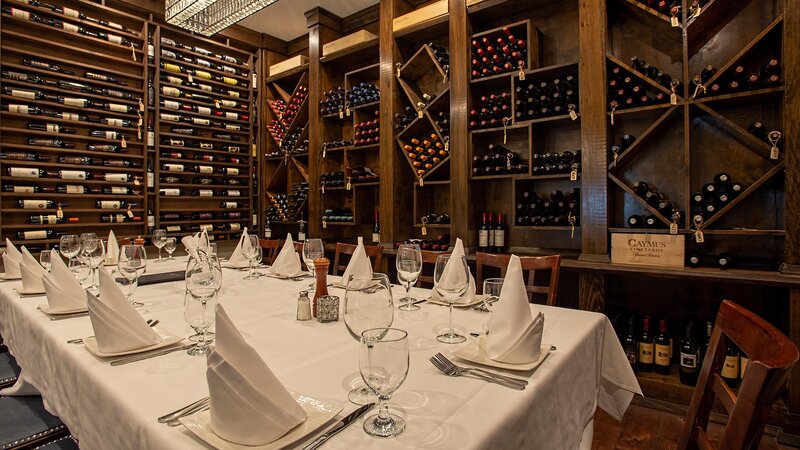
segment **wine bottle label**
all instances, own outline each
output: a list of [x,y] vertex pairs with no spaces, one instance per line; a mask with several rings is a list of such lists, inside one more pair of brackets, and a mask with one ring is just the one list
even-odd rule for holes
[[162,86],[162,94],[170,96],[177,97],[181,94],[179,89],[167,86]]
[[148,215],[147,218],[147,227],[150,228],[154,228],[155,226],[155,217],[152,215]]
[[208,61],[201,59],[197,58],[195,61],[196,64],[204,67],[209,68],[211,67],[211,63]]
[[103,119],[108,125],[113,126],[124,126],[123,120],[122,119],[110,118],[107,118]]
[[488,230],[480,230],[479,233],[479,247],[488,247],[488,237],[489,235]]
[[166,229],[167,232],[179,232],[181,231],[181,227],[177,225],[172,225],[174,226],[167,226]]
[[223,100],[225,99],[221,100],[222,105],[228,107],[236,107],[237,103],[235,101],[229,100]]
[[239,175],[239,169],[237,168],[227,168],[226,170],[226,174],[229,175]]
[[241,191],[239,190],[228,190],[227,193],[228,196],[235,197],[241,196]]
[[24,90],[18,89],[13,89],[12,87],[11,91],[11,95],[15,97],[30,99],[35,99],[37,94],[33,91]]
[[46,131],[49,132],[54,133],[59,132],[59,130],[60,126],[57,124],[46,124]]
[[57,215],[38,215],[38,220],[40,224],[55,224],[59,221]]
[[228,152],[233,153],[238,153],[241,151],[241,147],[237,146],[228,146],[227,149]]
[[670,347],[667,343],[667,345],[655,344],[655,364],[662,366],[670,366]]
[[213,90],[212,86],[203,84],[198,84],[199,88],[204,91],[210,92],[214,91]]
[[161,191],[162,195],[167,196],[180,196],[180,189],[170,188],[168,189],[161,189]]
[[200,231],[205,231],[209,232],[213,231],[213,225],[211,224],[200,224],[199,227]]
[[104,200],[106,201],[101,201],[99,202],[101,210],[102,209],[120,209],[122,206],[120,201],[110,201]]
[[197,108],[197,112],[200,114],[210,115],[213,113],[212,112],[211,108],[198,106]]
[[118,137],[118,133],[114,131],[106,131],[104,132],[106,140],[107,139],[117,139]]
[[680,363],[682,367],[689,368],[693,368],[691,369],[697,368],[697,355],[688,353],[680,352]]
[[267,239],[271,239],[272,235],[271,229],[269,228],[268,227],[265,231],[265,238]]
[[206,126],[210,125],[210,120],[206,119],[194,118],[192,118],[192,123],[196,125],[206,125]]
[[195,71],[195,76],[202,79],[206,79],[208,80],[212,79],[211,73],[204,71],[197,70],[199,71]]
[[47,209],[47,200],[22,200],[23,209]]
[[13,113],[27,114],[31,113],[28,105],[11,104],[8,107],[9,111]]
[[64,99],[64,104],[66,105],[79,107],[83,107],[87,104],[87,100],[86,99],[76,98],[71,98],[67,97],[65,98]]
[[23,19],[28,20],[30,16],[28,11],[20,10],[15,8],[11,8],[11,15],[14,17]]
[[120,223],[125,221],[126,214],[113,214],[109,216],[110,222],[115,223]]
[[495,230],[495,234],[494,245],[497,247],[504,247],[504,243],[505,231],[503,230]]
[[[165,100],[164,103],[164,107],[168,109],[179,110],[180,108],[180,103],[176,101]],[[177,121],[180,119],[175,119],[173,120]]]
[[116,187],[111,187],[111,193],[117,195],[124,195],[128,194],[128,189],[127,187],[123,187],[115,186]]
[[239,98],[240,96],[239,92],[235,91],[232,91],[228,90],[227,93],[228,95],[233,97],[235,98]]
[[230,226],[230,231],[240,231],[241,229],[241,224],[237,223],[231,223]]
[[223,65],[222,67],[223,71],[228,73],[235,74],[236,74],[236,69],[233,68],[229,66],[225,66]]
[[167,171],[174,172],[183,172],[185,167],[181,164],[165,164]]
[[372,242],[375,243],[379,243],[380,241],[380,234],[378,233],[372,233]]
[[107,24],[109,27],[114,28],[120,30],[124,30],[124,27],[120,24],[114,22],[108,21]]
[[70,23],[64,22],[62,22],[63,29],[66,31],[73,33],[78,33],[80,28],[76,25]]
[[213,143],[209,143],[201,142],[200,144],[200,148],[203,149],[213,149]]
[[201,197],[212,197],[214,194],[213,190],[207,189],[200,189],[202,190],[198,190],[198,195]]
[[164,65],[164,69],[170,72],[177,73],[181,73],[181,70],[180,66],[174,64],[166,63]]
[[238,84],[238,80],[228,77],[222,77],[224,83],[235,86]]
[[639,362],[646,364],[652,364],[654,361],[654,343],[639,343]]
[[86,180],[86,171],[70,170],[62,170],[58,173],[60,173],[60,179],[71,179]]
[[13,192],[16,193],[34,193],[34,190],[35,191],[33,186],[13,186]]
[[181,78],[172,76],[167,76],[167,81],[172,84],[181,85],[182,85],[183,81]]
[[493,247],[495,246],[495,242],[496,230],[490,229],[488,232],[488,245],[489,247]]
[[198,165],[198,173],[205,174],[209,174],[213,173],[213,167],[211,166],[204,166],[200,165],[199,167]]
[[129,175],[124,173],[114,174],[108,173],[104,175],[105,181],[116,182],[124,182],[128,181]]
[[226,112],[225,113],[225,117],[229,119],[238,120],[239,118],[239,117],[238,113]]
[[66,185],[66,193],[71,194],[83,194],[84,192],[84,187],[81,185]]
[[121,112],[127,112],[128,110],[128,106],[126,105],[109,103],[108,105],[108,109],[112,111]]
[[740,378],[744,378],[747,365],[749,361],[749,358],[745,356],[741,356],[740,361]]
[[154,147],[155,145],[155,136],[154,131],[148,131],[147,134],[147,146],[150,147]]
[[107,37],[108,41],[114,43],[118,44],[122,44],[122,37],[117,35],[109,34],[107,34]]
[[63,14],[66,16],[74,18],[79,18],[80,14],[77,10],[71,8],[65,7],[63,7]]
[[47,231],[43,230],[38,230],[40,231],[27,231],[23,232],[23,237],[25,240],[46,239],[47,237]]
[[169,144],[172,146],[184,146],[184,142],[183,140],[175,139],[169,139]]
[[160,116],[161,120],[178,122],[179,120],[180,122],[180,116],[171,114],[167,114],[161,113]]
[[226,209],[234,209],[238,207],[238,203],[236,202],[222,202],[222,207]]
[[721,371],[721,375],[723,378],[736,379],[739,377],[739,356],[729,356],[731,355],[725,357],[724,364]]

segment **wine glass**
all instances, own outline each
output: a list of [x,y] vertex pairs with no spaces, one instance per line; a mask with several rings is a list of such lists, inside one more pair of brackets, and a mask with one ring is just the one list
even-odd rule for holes
[[366,418],[363,424],[364,431],[373,436],[388,437],[395,436],[403,431],[406,424],[403,418],[395,414],[390,414],[388,402],[392,395],[406,379],[409,369],[409,354],[408,335],[406,331],[394,328],[375,328],[362,331],[359,363],[361,375],[364,381],[375,393],[380,401],[378,413]]
[[[130,300],[138,284],[139,277],[145,269],[147,262],[147,258],[145,249],[143,245],[123,245],[120,249],[120,254],[118,264],[118,270],[126,281],[126,284],[124,284],[126,297]],[[141,306],[144,304],[137,302],[130,302],[135,306]]]
[[411,288],[416,282],[422,270],[422,255],[418,244],[402,244],[397,248],[396,261],[396,265],[398,280],[405,288],[406,292],[405,297],[401,300],[402,304],[398,309],[400,310],[409,311],[421,309],[418,305],[414,304],[415,300],[409,294]]
[[157,247],[159,252],[158,258],[157,262],[163,262],[164,260],[162,259],[161,250],[166,244],[167,236],[166,230],[162,229],[157,229],[153,231],[151,238],[153,245]]
[[79,283],[82,285],[86,280],[89,276],[91,272],[91,268],[86,257],[74,257],[68,260],[68,267],[70,271]]
[[[184,296],[184,317],[186,321],[196,333],[189,339],[199,343],[187,352],[191,355],[200,355],[204,354],[209,344],[214,340],[210,338],[208,330],[214,323],[215,319],[214,311],[216,303],[216,296],[211,296],[208,300],[202,301],[198,301],[187,289]],[[208,308],[212,310],[208,314]],[[193,339],[196,335],[197,339]]]
[[263,248],[259,245],[254,248],[253,257],[252,261],[253,265],[253,273],[256,278],[262,277],[266,275],[256,271],[258,267],[262,264],[263,258]]
[[256,258],[260,255],[260,246],[258,237],[253,235],[247,235],[245,239],[242,240],[242,254],[249,262],[249,274],[242,279],[245,280],[251,280],[259,278],[255,273],[254,263]]
[[[343,318],[347,329],[353,338],[360,341],[362,332],[368,329],[382,327],[389,327],[393,322],[394,310],[389,278],[384,274],[374,273],[370,275],[352,275],[348,277],[344,299]],[[348,399],[355,404],[368,404],[376,399],[368,387],[362,386],[352,389],[348,394]]]
[[51,256],[52,254],[50,250],[45,250],[40,253],[39,261],[43,268],[47,270],[48,272],[50,271],[51,263]]
[[176,249],[177,245],[177,239],[174,237],[170,237],[166,239],[164,247],[168,254],[168,256],[167,260],[171,260],[175,258],[172,255]]
[[105,246],[102,240],[97,238],[91,239],[91,238],[84,241],[84,252],[87,258],[92,271],[91,280],[91,284],[88,290],[99,291],[99,281],[97,277],[99,267],[105,259],[106,254],[105,251]]
[[[315,260],[324,256],[324,248],[322,240],[317,238],[313,238],[309,239],[306,239],[303,244],[303,258],[307,269],[311,275],[315,279],[314,260]],[[316,284],[314,280],[309,286],[309,290],[315,290]]]
[[467,338],[455,332],[452,323],[453,304],[466,293],[469,285],[469,270],[465,256],[453,257],[449,254],[443,254],[437,256],[434,274],[434,288],[441,297],[449,303],[449,323],[447,331],[437,337],[437,340],[441,342],[451,344],[464,342]]
[[501,292],[504,281],[504,278],[487,278],[483,283],[483,289],[482,291],[485,296],[483,303],[483,307],[490,310],[489,305],[493,303],[498,300]]
[[70,234],[61,236],[59,246],[59,250],[62,255],[69,260],[71,260],[81,252],[81,242],[78,235]]
[[[191,295],[193,300],[200,303],[200,323],[213,322],[213,317],[207,317],[209,303],[213,306],[222,283],[222,271],[218,257],[200,254],[198,257],[191,257],[187,265],[185,281],[186,285],[186,289]],[[187,353],[192,356],[203,355],[208,347],[206,331],[208,327],[206,326],[200,330],[201,338],[197,345],[189,349]]]

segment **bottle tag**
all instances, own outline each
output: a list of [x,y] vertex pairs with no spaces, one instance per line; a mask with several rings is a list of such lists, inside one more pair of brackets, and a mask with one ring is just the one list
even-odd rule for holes
[[696,79],[692,81],[696,86],[692,96],[693,99],[697,97],[700,93],[705,94],[706,92],[706,88],[700,81],[699,83]]
[[139,105],[139,111],[144,111],[144,105],[141,99],[140,98],[138,103]]
[[694,18],[696,18],[700,15],[703,10],[702,6],[698,5],[695,10],[695,12],[693,15]]
[[425,105],[423,102],[418,102],[417,105],[417,114],[419,119],[423,118],[423,112]]
[[324,183],[321,187],[321,193],[324,194],[325,192],[325,187]]
[[576,112],[575,113],[574,108],[570,108],[569,111],[569,115],[572,121],[577,120],[578,116]]
[[610,123],[613,127],[614,124],[614,121],[615,111],[617,107],[617,106],[616,102],[612,102],[611,108],[610,119]]
[[618,162],[619,154],[615,149],[614,151],[612,151],[613,156],[612,167],[616,167]]
[[63,219],[64,217],[64,213],[61,205],[59,202],[58,207],[56,214],[56,215],[58,219]]
[[398,62],[397,64],[396,62],[397,77],[400,78],[401,76],[401,71],[402,63]]
[[573,215],[571,211],[570,211],[567,218],[569,225],[570,223],[571,231],[571,239],[574,239],[575,228],[576,216]]
[[351,113],[350,110],[349,103],[346,103],[345,106],[345,115],[348,117],[350,117]]
[[577,169],[573,168],[570,173],[570,181],[577,181],[578,177],[578,173]]
[[131,209],[131,208],[130,204],[127,209],[127,213],[128,217],[132,219],[134,216],[134,214]]
[[769,132],[768,139],[771,145],[770,158],[771,159],[775,160],[779,158],[779,149],[777,145],[780,141],[782,137],[781,131],[774,130]]
[[506,156],[506,167],[509,171],[510,170],[512,166],[511,162],[512,158],[512,153],[508,152]]
[[696,243],[701,244],[699,243],[704,243],[704,236],[702,231],[698,229],[694,234]]
[[327,228],[327,220],[323,218],[322,221],[322,228],[325,229]]
[[344,117],[344,113],[342,109],[340,109],[339,112],[339,119],[343,119]]
[[426,236],[427,234],[427,230],[426,226],[427,222],[428,222],[426,217],[423,217],[422,220],[422,225],[421,232],[422,236]]
[[322,153],[322,158],[324,159],[326,156],[326,150],[324,147]]
[[127,143],[125,139],[124,134],[121,138],[120,144],[121,148],[127,148]]
[[219,100],[214,100],[215,106],[215,107],[219,109],[220,108],[221,108]]
[[447,82],[449,75],[449,67],[446,67],[444,70],[443,79],[442,84],[448,83]]
[[139,186],[140,184],[139,178],[137,177],[136,177],[133,179],[133,183],[135,186]]
[[770,155],[770,159],[776,160],[779,159],[779,150],[777,146],[772,146],[771,148]]
[[351,178],[349,177],[348,176],[346,186],[346,190],[348,190],[348,191],[352,189]]
[[525,79],[525,73],[524,69],[525,65],[524,61],[519,61],[519,79],[520,81],[524,81]]
[[187,73],[188,79],[188,80],[190,83],[193,82],[193,78],[191,73]]
[[672,235],[677,235],[678,233],[678,224],[674,222],[670,224],[670,229],[669,233]]
[[670,95],[670,104],[673,105],[677,105],[677,98],[676,91],[676,87],[675,85],[671,85],[671,91],[672,91]]
[[424,186],[424,179],[420,177],[419,180],[419,186],[422,187]]
[[137,62],[136,51],[135,53],[135,48],[132,42],[130,43],[130,47],[132,54],[132,58],[133,62]]
[[507,144],[507,129],[508,123],[511,119],[508,117],[503,117],[502,122],[503,120],[503,145]]
[[446,139],[444,143],[444,151],[447,152],[449,151],[449,139]]
[[680,27],[680,23],[678,17],[676,16],[672,16],[671,19],[671,26],[674,27]]

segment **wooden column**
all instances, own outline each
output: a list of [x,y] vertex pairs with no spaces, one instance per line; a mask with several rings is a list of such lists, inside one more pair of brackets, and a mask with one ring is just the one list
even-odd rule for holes
[[579,66],[579,83],[582,159],[581,220],[582,251],[580,260],[604,262],[609,261],[607,228],[608,224],[607,129],[606,99],[607,81],[605,68],[607,33],[606,0],[579,0],[579,37],[580,41]]
[[797,117],[800,113],[800,71],[796,70],[800,65],[800,47],[798,43],[800,39],[800,0],[785,0],[783,50],[783,58],[782,65],[785,69],[782,74],[785,88],[784,96],[783,119],[784,158],[786,163],[785,188],[785,228],[786,232],[785,243],[785,264],[781,267],[782,272],[800,275],[800,209],[796,206],[800,205],[800,135],[800,122]]
[[404,161],[400,160],[394,137],[394,130],[393,123],[394,119],[395,103],[398,99],[399,89],[395,76],[396,72],[395,63],[400,60],[398,50],[394,41],[392,28],[394,16],[399,15],[400,0],[382,0],[379,4],[379,56],[380,72],[379,87],[381,95],[379,118],[382,125],[380,129],[380,168],[379,212],[381,227],[381,242],[390,243],[403,238],[400,229],[401,217],[408,212],[399,209],[397,199],[410,196],[412,192],[402,189],[399,169]]
[[455,238],[461,238],[468,246],[469,238],[469,207],[470,189],[469,178],[471,162],[469,158],[468,110],[469,80],[468,81],[469,60],[467,12],[465,0],[449,0],[449,5],[450,87],[450,166],[451,176],[450,197],[451,205],[452,241],[455,242]]
[[605,277],[602,273],[593,271],[581,271],[579,274],[579,284],[578,288],[579,302],[579,309],[584,310],[605,313]]

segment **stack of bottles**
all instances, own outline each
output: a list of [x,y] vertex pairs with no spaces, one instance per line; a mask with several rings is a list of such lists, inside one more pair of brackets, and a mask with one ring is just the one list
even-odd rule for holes
[[516,222],[518,226],[578,226],[580,219],[580,189],[575,188],[567,192],[559,190],[553,190],[548,194],[542,195],[535,192],[526,190],[522,192],[521,197],[516,206]]
[[[436,251],[447,251],[450,246],[450,237],[449,233],[438,235],[435,239],[407,239],[402,242],[402,244],[416,244],[419,245],[421,250]],[[401,242],[394,243],[394,249],[400,248]]]
[[636,141],[636,137],[629,134],[624,134],[621,138],[620,144],[616,145],[612,145],[609,149],[609,159],[615,161],[617,160],[620,155]]
[[528,52],[523,27],[516,28],[512,31],[508,26],[499,31],[471,39],[471,75],[473,79],[527,69],[527,56]]
[[380,99],[380,92],[378,87],[374,84],[370,83],[360,82],[349,91],[347,97],[349,98],[351,107],[378,102]]
[[564,151],[559,153],[555,152],[533,155],[533,162],[532,175],[538,175],[561,174],[569,173],[574,170],[580,174],[581,168],[581,159],[582,155],[580,149],[573,151]]
[[[718,72],[714,66],[709,65],[693,78],[692,92],[694,97],[705,95],[711,96],[779,86],[782,84],[781,73],[781,65],[779,59],[771,58],[760,69],[750,70],[741,65],[735,66],[730,74],[725,74],[717,78],[711,85],[707,85],[711,78]],[[701,83],[705,90],[699,87]]]
[[415,138],[410,138],[410,144],[405,144],[403,148],[416,171],[418,177],[422,177],[449,156],[449,150],[446,150],[436,133],[430,133],[428,136],[421,139]]
[[350,174],[351,184],[376,182],[379,181],[379,177],[373,170],[368,167],[364,166],[356,166],[351,169]]
[[515,105],[515,120],[520,121],[545,118],[555,116],[561,116],[567,114],[571,111],[578,112],[578,82],[577,75],[567,75],[563,77],[541,82],[530,81],[526,82],[518,82],[515,91],[516,96]]
[[644,85],[639,78],[627,72],[619,66],[611,64],[608,79],[608,96],[609,106],[611,111],[662,103],[670,101],[668,96],[662,92],[658,91],[651,95],[646,90]]
[[491,128],[503,126],[503,119],[506,118],[508,122],[512,119],[511,96],[510,92],[501,92],[503,93],[486,95],[482,96],[474,102],[473,107],[469,114],[469,128],[474,129]]
[[354,137],[353,146],[363,146],[376,144],[380,142],[380,126],[379,119],[375,117],[375,119],[358,123],[354,127]]
[[434,123],[439,130],[441,135],[447,137],[449,136],[449,111],[441,111],[436,114],[431,116],[434,118]]
[[450,218],[449,214],[445,213],[440,214],[432,213],[422,216],[420,219],[420,223],[429,224],[450,224]]
[[782,141],[780,137],[773,143],[770,139],[770,133],[776,132],[778,136],[782,136],[782,133],[779,131],[768,130],[762,121],[758,120],[748,126],[747,130],[753,135],[759,139],[769,144],[774,145],[780,147],[782,146]]
[[340,172],[324,172],[320,174],[320,186],[327,188],[336,187],[340,187],[344,186],[345,182],[345,176],[344,172],[338,171]]
[[267,210],[266,215],[268,219],[273,222],[284,222],[293,220],[297,214],[299,209],[306,200],[308,195],[308,182],[301,182],[294,184],[288,194],[280,194],[270,196],[271,204]]
[[[636,181],[633,186],[634,192],[643,199],[648,204],[659,211],[658,212],[673,223],[679,223],[684,217],[684,212],[677,208],[675,204],[653,186],[643,181]],[[632,228],[663,228],[667,226],[653,215],[643,218],[637,215],[633,215],[628,218],[628,225]]]
[[648,63],[642,59],[634,55],[631,59],[631,66],[638,72],[649,78],[664,87],[671,90],[674,88],[676,94],[681,92],[681,84],[679,80],[673,79],[670,75],[665,73],[658,68]]
[[308,88],[301,85],[296,88],[294,93],[286,106],[281,118],[282,124],[287,128],[291,126],[296,116],[298,115],[305,100],[308,95]]
[[449,54],[446,48],[440,45],[430,42],[428,45],[433,53],[434,57],[439,65],[445,72],[449,72]]
[[396,131],[400,132],[410,125],[418,116],[416,111],[410,106],[406,106],[403,113],[395,113],[395,122],[394,126]]
[[282,116],[286,108],[286,103],[281,99],[277,99],[273,100],[268,98],[268,103],[270,107],[278,116]]
[[303,134],[303,129],[295,129],[295,131],[290,134],[285,136],[281,141],[279,148],[281,153],[290,153],[298,145],[299,141]]
[[339,148],[348,147],[352,146],[354,142],[351,140],[337,140],[333,141],[324,142],[322,146],[324,150],[336,149]]
[[266,128],[274,140],[280,145],[287,131],[285,126],[277,119],[273,119],[268,123]]
[[701,222],[708,219],[715,214],[732,200],[742,193],[744,189],[743,183],[734,182],[729,174],[725,173],[717,173],[712,182],[704,184],[699,192],[693,193],[691,199],[693,218],[693,222]]
[[517,153],[500,144],[489,144],[484,156],[473,156],[472,167],[472,176],[487,176],[507,174],[516,174],[527,173],[529,168],[528,161],[523,158]]
[[328,115],[337,113],[344,110],[345,98],[345,90],[340,86],[335,89],[323,92],[324,99],[320,101],[320,111],[322,115]]
[[351,208],[343,208],[339,208],[325,209],[324,213],[322,217],[322,221],[327,222],[353,222],[354,220],[353,213]]

